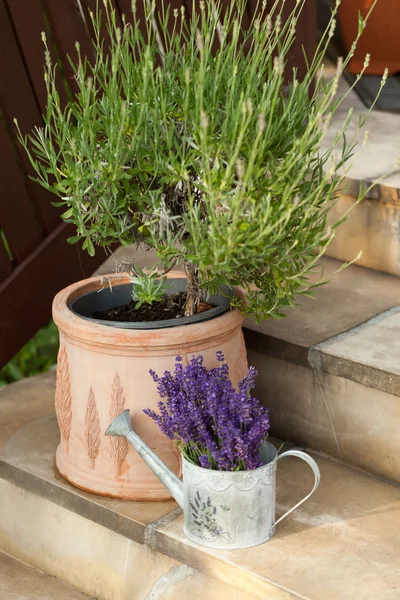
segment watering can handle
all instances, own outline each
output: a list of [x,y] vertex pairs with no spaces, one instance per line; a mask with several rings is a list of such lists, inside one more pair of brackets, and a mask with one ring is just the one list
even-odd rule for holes
[[320,471],[318,466],[314,459],[311,456],[304,452],[299,450],[289,450],[278,456],[278,461],[286,457],[291,456],[297,457],[305,461],[310,466],[313,471],[315,479],[313,488],[310,493],[303,498],[303,499],[290,509],[282,516],[275,522],[274,527],[279,523],[286,517],[295,510],[307,500],[308,500],[318,487],[320,482]]

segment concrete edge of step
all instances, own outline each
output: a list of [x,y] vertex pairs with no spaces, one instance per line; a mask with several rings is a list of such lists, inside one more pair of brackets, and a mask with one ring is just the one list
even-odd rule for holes
[[[39,593],[44,594],[51,593],[52,600],[96,600],[94,599],[52,575],[48,574],[20,559],[15,557],[0,549],[0,592],[3,600],[14,598],[24,599],[28,600],[33,597],[38,598]],[[34,592],[35,596],[31,596]]]
[[366,328],[376,324],[390,316],[400,314],[400,307],[394,307],[381,312],[361,323],[344,331],[330,337],[321,342],[307,347],[286,339],[280,339],[255,329],[244,328],[244,335],[248,349],[269,356],[297,364],[318,371],[353,381],[362,385],[382,391],[400,397],[400,370],[396,372],[361,360],[350,356],[341,355],[331,347],[361,332]]
[[[95,520],[86,508],[82,510],[83,502],[77,506],[67,500],[60,502],[60,494],[71,497],[79,493],[72,486],[60,487],[57,481],[49,480],[46,487],[44,477],[1,459],[0,464],[0,477],[20,488],[60,505],[65,509],[95,521],[98,525],[108,528],[135,541],[207,575],[229,585],[232,580],[232,575],[239,567],[233,558],[235,554],[227,553],[218,554],[207,549],[195,546],[184,539],[180,519],[182,512],[179,508],[173,508],[170,512],[150,523],[142,526],[140,536],[137,529],[131,529],[129,534],[125,527],[121,531],[120,522],[127,518],[120,514],[114,521],[106,517],[107,512],[116,515],[119,511],[104,507],[100,514],[95,496],[85,495],[84,502],[94,508]],[[246,594],[257,588],[257,593],[254,598],[263,598],[274,589],[285,598],[306,598],[294,590],[283,587],[280,581],[274,581],[274,573],[255,573],[244,565],[239,568],[240,576],[234,587]],[[321,452],[312,451],[310,453],[321,460],[321,470],[323,465],[337,465],[338,469],[342,468],[341,479],[366,478],[378,487],[387,484],[392,489],[392,483],[333,458]],[[279,446],[280,440],[271,440]]]

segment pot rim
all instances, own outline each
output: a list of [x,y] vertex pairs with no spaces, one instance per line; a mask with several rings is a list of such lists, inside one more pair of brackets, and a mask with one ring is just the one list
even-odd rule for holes
[[[226,295],[222,294],[212,295],[209,301],[215,305],[206,311],[190,316],[183,316],[178,319],[172,318],[163,320],[147,321],[114,321],[107,319],[101,319],[84,313],[88,311],[88,305],[93,309],[96,302],[100,297],[96,291],[87,292],[75,298],[68,304],[68,308],[77,316],[92,323],[98,323],[104,326],[113,327],[119,329],[135,329],[150,330],[175,327],[179,325],[188,325],[192,323],[200,323],[211,319],[230,310],[230,303],[231,299],[234,295],[234,290],[226,288]],[[171,277],[167,279],[171,282],[170,288],[172,293],[182,291],[185,285],[183,278],[173,278]],[[112,299],[112,302],[118,302],[118,298],[113,298],[113,290],[107,289],[102,290],[103,298]],[[123,288],[127,288],[131,289],[133,285],[131,281],[127,283],[121,283],[114,289]],[[131,295],[124,297],[124,303],[131,301]]]
[[267,467],[270,468],[273,464],[277,462],[278,458],[278,452],[275,447],[269,441],[265,441],[262,447],[267,446],[273,450],[273,458],[268,462],[255,469],[251,469],[244,471],[222,471],[204,468],[189,461],[185,457],[181,450],[182,461],[192,469],[196,470],[202,473],[213,474],[217,474],[223,477],[228,476],[243,476],[249,473],[254,474],[258,472]]
[[[85,319],[72,312],[68,305],[75,299],[83,294],[102,289],[105,280],[110,279],[113,286],[131,283],[128,274],[114,274],[106,276],[97,276],[76,282],[60,291],[55,297],[53,303],[53,318],[62,335],[74,341],[76,345],[94,350],[97,346],[102,352],[142,355],[149,348],[168,354],[175,350],[178,354],[184,351],[188,345],[194,353],[208,347],[212,344],[218,345],[220,339],[224,339],[235,334],[244,321],[244,317],[238,309],[233,309],[202,322],[157,329],[126,329],[105,325]],[[185,274],[180,271],[172,271],[168,274],[168,278],[184,278]],[[235,293],[242,297],[241,290],[235,289]]]

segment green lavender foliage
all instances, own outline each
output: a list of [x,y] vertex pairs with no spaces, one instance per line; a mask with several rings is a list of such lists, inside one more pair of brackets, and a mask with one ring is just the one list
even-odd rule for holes
[[[55,73],[47,51],[45,75],[48,103],[43,126],[21,139],[36,172],[38,182],[59,197],[57,204],[65,208],[63,219],[76,225],[76,236],[69,241],[84,240],[83,246],[93,255],[98,245],[142,243],[156,249],[159,261],[168,269],[177,261],[198,268],[203,289],[215,292],[224,285],[240,285],[246,292],[247,306],[240,305],[246,315],[254,314],[257,320],[281,316],[283,309],[293,306],[298,295],[310,293],[326,280],[311,284],[308,279],[333,236],[338,223],[327,233],[327,214],[337,199],[337,191],[355,147],[354,139],[345,141],[352,114],[347,117],[329,150],[320,149],[332,116],[342,100],[337,97],[338,81],[350,57],[339,63],[336,76],[327,82],[321,74],[323,58],[334,28],[336,9],[303,81],[298,81],[295,69],[288,84],[284,72],[288,53],[295,39],[297,20],[306,0],[297,0],[295,10],[284,23],[281,18],[284,2],[269,2],[269,16],[254,18],[249,31],[241,31],[240,23],[245,1],[234,2],[223,16],[218,0],[198,3],[190,21],[183,13],[165,8],[158,18],[158,32],[154,27],[154,7],[146,16],[147,36],[141,34],[135,6],[133,2],[133,25],[118,27],[116,15],[108,2],[91,17],[94,31],[94,61],[89,62],[77,46],[77,57],[70,60],[79,91],[64,109],[57,91]],[[104,53],[104,24],[109,44]],[[366,24],[360,19],[359,36]],[[339,153],[332,161],[334,145]],[[172,34],[166,25],[173,22]]]
[[130,277],[131,282],[134,284],[132,290],[132,298],[135,303],[135,308],[139,308],[144,304],[151,304],[162,300],[166,293],[166,281],[164,278],[160,278],[160,274],[156,271],[146,273],[138,267],[136,266],[137,273],[134,277]]

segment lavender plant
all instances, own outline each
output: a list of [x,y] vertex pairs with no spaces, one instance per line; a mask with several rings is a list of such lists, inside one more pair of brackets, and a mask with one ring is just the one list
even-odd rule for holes
[[[203,294],[238,285],[245,290],[246,304],[234,299],[244,313],[260,319],[280,317],[283,309],[294,306],[297,296],[311,293],[326,280],[321,277],[312,285],[309,278],[334,235],[337,224],[327,232],[327,214],[335,202],[355,147],[356,136],[345,139],[351,123],[351,112],[345,117],[330,146],[321,151],[331,118],[344,99],[337,96],[338,83],[366,23],[360,18],[358,36],[348,57],[339,61],[335,77],[326,81],[323,72],[323,59],[336,24],[337,0],[330,23],[301,82],[295,68],[287,79],[285,65],[296,36],[296,25],[306,0],[296,0],[292,13],[283,21],[284,0],[262,1],[248,29],[242,28],[245,0],[228,3],[217,0],[193,2],[193,14],[189,20],[182,10],[171,10],[167,0],[159,15],[155,13],[155,2],[144,2],[145,18],[141,23],[135,0],[132,4],[132,14],[119,25],[118,17],[109,0],[103,0],[104,7],[92,14],[88,28],[94,31],[94,60],[86,59],[77,43],[77,57],[70,59],[77,92],[64,108],[56,86],[56,72],[46,46],[45,79],[48,99],[43,126],[20,138],[36,172],[38,182],[59,197],[57,204],[64,206],[63,220],[76,224],[76,234],[70,242],[81,240],[89,253],[117,242],[124,244],[139,243],[156,250],[161,274],[178,262],[185,266],[188,279],[186,314],[195,313]],[[157,297],[157,283],[150,280],[148,298]],[[132,266],[137,278],[144,277]],[[365,124],[362,117],[356,131]]]
[[225,471],[251,470],[261,466],[260,449],[267,437],[269,428],[269,410],[251,395],[257,373],[255,369],[251,367],[236,391],[229,377],[229,369],[221,352],[217,352],[219,366],[209,370],[203,365],[203,356],[192,357],[188,365],[184,366],[181,357],[176,357],[174,373],[166,371],[162,377],[150,370],[152,378],[158,384],[158,391],[162,399],[159,403],[159,414],[147,408],[144,412],[158,424],[162,432],[177,444],[185,458],[191,462],[204,468]]

